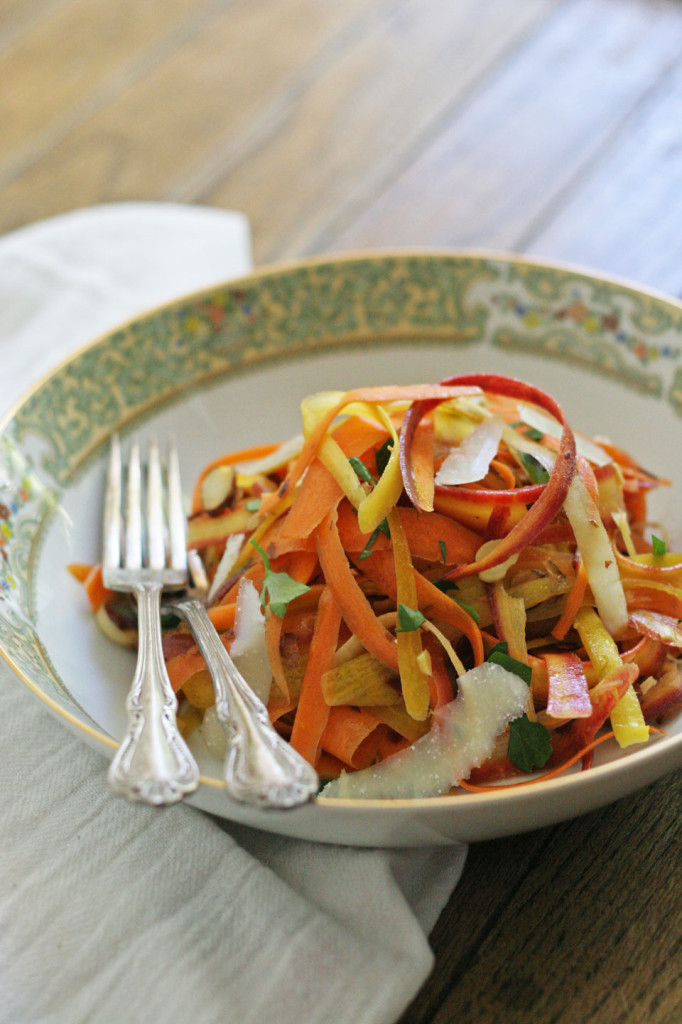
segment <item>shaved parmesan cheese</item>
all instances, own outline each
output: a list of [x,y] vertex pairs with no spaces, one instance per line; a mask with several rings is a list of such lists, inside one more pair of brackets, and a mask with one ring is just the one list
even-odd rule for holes
[[442,794],[470,775],[472,769],[481,765],[492,753],[496,739],[512,720],[522,715],[527,707],[529,689],[518,676],[493,663],[485,663],[460,676],[458,698],[434,711],[431,731],[408,748],[388,758],[379,764],[350,774],[344,773],[325,787],[323,797],[376,799],[432,797]]
[[471,483],[481,479],[487,474],[491,462],[497,453],[504,429],[504,420],[497,415],[483,421],[454,448],[449,453],[437,472],[435,479],[436,484],[450,486]]
[[533,456],[550,475],[556,462],[556,453],[548,449],[543,445],[531,440],[518,431],[510,427],[505,427],[503,434],[503,439],[509,450],[515,453],[524,453]]
[[232,572],[233,568],[242,549],[245,537],[245,533],[236,533],[228,537],[223,555],[218,565],[210,588],[207,595],[207,600],[209,604],[224,582],[228,579]]
[[[529,405],[521,402],[518,405],[519,413],[524,423],[550,437],[560,439],[562,432],[562,426],[559,421]],[[575,432],[576,451],[596,466],[605,466],[614,460],[605,450],[588,438]]]
[[272,679],[267,652],[264,616],[261,607],[259,594],[251,580],[243,578],[240,583],[237,597],[235,623],[235,636],[230,652],[233,661],[251,688],[265,705],[268,701]]

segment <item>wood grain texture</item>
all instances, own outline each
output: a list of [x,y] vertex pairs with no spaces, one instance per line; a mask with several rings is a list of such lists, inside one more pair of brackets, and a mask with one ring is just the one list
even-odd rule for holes
[[236,152],[249,152],[297,85],[346,45],[346,38],[363,31],[362,11],[370,7],[372,0],[347,0],[343,5],[327,0],[264,0],[256,5],[247,0],[236,0],[231,4],[209,5],[209,15],[197,20],[196,29],[158,60],[150,60],[142,73],[122,82],[114,97],[89,117],[48,145],[46,153],[36,154],[18,173],[14,167],[4,179],[0,229],[8,229],[30,220],[80,205],[134,198],[169,198],[177,182],[211,162],[217,149],[234,146]]
[[552,208],[554,202],[609,144],[643,97],[678,60],[682,51],[682,7],[677,4],[638,3],[631,0],[578,0],[564,4],[469,97],[438,136],[385,191],[333,238],[321,234],[313,244],[338,249],[378,245],[445,245],[517,249],[532,223]]
[[528,253],[603,269],[678,296],[682,296],[682,187],[682,64],[678,61],[664,73],[654,89],[645,96],[592,166],[559,197],[541,219],[529,228],[521,246]]
[[48,18],[61,7],[68,4],[70,0],[11,0],[2,0],[0,7],[0,52],[17,44],[25,34],[41,21]]
[[151,52],[160,39],[167,38],[196,6],[193,0],[121,0],[115,5],[83,0],[75,0],[42,18],[10,48],[0,55],[0,80],[5,84],[0,93],[0,123],[3,127],[0,174],[28,159],[35,149],[44,147],[44,136],[55,137],[59,129],[72,124],[78,118],[80,109],[93,110],[93,101],[109,82],[109,94],[120,86],[119,76],[129,74],[142,54]]
[[682,771],[611,807],[539,833],[481,844],[471,849],[463,878],[431,937],[440,959],[426,992],[407,1011],[400,1024],[497,1024],[501,1021],[530,1024],[679,1024],[682,1015],[682,861],[680,857],[680,818],[682,810]]
[[[354,212],[379,192],[411,158],[412,154],[438,136],[451,114],[486,72],[557,5],[551,0],[525,0],[517,5],[511,18],[508,0],[401,0],[390,5],[390,17],[376,18],[354,47],[327,68],[296,97],[257,152],[237,166],[222,168],[222,180],[197,194],[202,201],[228,208],[238,204],[252,219],[258,260],[265,261],[326,250]],[[361,244],[393,241],[393,227],[380,236],[360,240]],[[417,209],[434,210],[430,196],[415,199]],[[189,190],[182,197],[195,198]]]

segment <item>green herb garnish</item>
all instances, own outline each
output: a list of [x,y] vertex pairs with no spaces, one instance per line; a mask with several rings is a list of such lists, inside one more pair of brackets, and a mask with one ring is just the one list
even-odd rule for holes
[[394,443],[393,438],[389,437],[377,451],[375,455],[375,463],[378,476],[382,475],[389,461],[393,449]]
[[501,649],[501,643],[491,650],[486,661],[497,664],[518,676],[529,686],[531,685],[532,671],[531,667],[509,655],[506,651]]
[[453,580],[445,578],[440,580],[434,581],[434,586],[442,592],[447,594],[450,590],[459,590],[457,583]]
[[446,542],[442,540],[439,540],[438,543],[440,551],[442,561],[445,565],[447,561]]
[[259,510],[262,502],[262,497],[255,497],[246,501],[245,505],[246,511],[254,512]]
[[375,481],[371,474],[361,459],[351,456],[348,461],[358,477],[362,481],[369,484],[374,484]]
[[521,428],[529,439],[536,441],[541,441],[544,437],[544,432],[530,426],[523,421],[517,421],[509,425],[515,429]]
[[267,595],[269,610],[278,618],[282,618],[286,611],[288,604],[295,598],[308,592],[310,587],[295,580],[287,572],[274,572],[271,567],[269,559],[265,552],[258,543],[251,538],[250,542],[260,556],[265,566],[265,575],[263,587],[261,594],[261,606],[265,611]]
[[652,535],[652,539],[653,555],[658,556],[665,555],[667,550],[665,541],[654,535]]
[[508,654],[508,641],[500,641],[492,647],[488,653],[487,660],[491,660],[491,656],[498,653]]
[[401,603],[398,607],[397,620],[398,618],[398,627],[395,632],[408,632],[416,630],[425,622],[425,616],[419,611]]
[[359,561],[366,559],[371,555],[373,546],[379,534],[381,533],[390,538],[390,529],[387,521],[385,518],[375,529],[370,536],[364,548],[358,557]]
[[541,768],[547,763],[553,752],[549,731],[542,723],[530,721],[525,714],[511,722],[507,752],[511,761],[523,772],[530,772],[535,768]]
[[549,479],[549,474],[539,461],[532,455],[528,453],[520,453],[520,459],[528,475],[532,482],[537,484],[542,483],[546,483]]

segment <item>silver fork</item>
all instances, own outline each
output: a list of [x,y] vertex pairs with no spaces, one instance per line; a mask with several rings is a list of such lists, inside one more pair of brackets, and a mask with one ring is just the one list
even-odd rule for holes
[[[267,709],[248,684],[223,645],[202,602],[194,598],[171,601],[168,607],[182,618],[190,628],[212,678],[216,699],[216,712],[227,738],[227,752],[223,772],[228,794],[235,800],[264,809],[289,809],[305,803],[317,794],[320,779],[312,766],[276,732],[270,720]],[[190,563],[191,574],[197,586],[203,566]]]
[[139,644],[136,671],[127,699],[128,730],[109,768],[108,778],[113,790],[131,800],[157,805],[176,803],[199,785],[199,770],[176,724],[177,701],[165,668],[161,642],[160,604],[162,591],[183,589],[188,581],[184,526],[176,449],[171,450],[168,467],[168,554],[167,558],[164,519],[164,487],[158,444],[152,442],[149,453],[146,510],[146,532],[143,527],[142,494],[142,476],[138,443],[133,443],[128,464],[124,530],[121,526],[123,482],[119,437],[113,436],[106,487],[103,532],[103,582],[108,589],[134,593],[137,599]]

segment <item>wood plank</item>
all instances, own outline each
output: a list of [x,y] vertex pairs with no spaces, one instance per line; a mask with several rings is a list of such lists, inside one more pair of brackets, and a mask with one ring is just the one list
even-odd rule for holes
[[[265,0],[255,5],[248,0],[237,0],[133,83],[122,83],[111,101],[59,140],[36,160],[4,177],[0,230],[6,230],[35,219],[77,206],[119,199],[165,198],[172,190],[173,183],[204,165],[222,144],[242,155],[253,141],[279,117],[303,82],[314,79],[322,66],[366,31],[366,21],[379,0],[347,0],[342,5],[333,0]],[[70,46],[71,51],[86,39],[78,34]]]
[[[445,937],[446,947],[438,950],[440,976],[429,983],[429,1004],[424,1013],[419,996],[403,1017],[400,1024],[499,1024],[500,1020],[523,1024],[676,1024],[682,1017],[682,861],[679,855],[682,832],[682,770],[633,796],[553,829],[544,845],[532,836],[519,838],[526,873],[505,905],[509,878],[506,840],[471,850],[471,864],[438,924],[438,943]],[[486,935],[478,931],[472,946],[468,935],[487,901],[495,913]],[[435,1014],[431,996],[435,988],[446,995]],[[530,857],[523,847],[525,838],[531,845]]]
[[271,136],[240,165],[215,167],[213,188],[190,182],[175,197],[242,209],[252,219],[257,260],[265,261],[323,249],[334,227],[344,222],[348,212],[382,187],[416,150],[439,131],[451,108],[461,102],[471,88],[555,6],[555,0],[524,0],[514,5],[514,16],[510,18],[508,0],[400,0],[389,5],[383,17],[376,19],[358,45],[331,65],[299,95]]
[[523,247],[531,254],[570,261],[626,277],[675,295],[682,296],[682,191],[682,67],[678,62],[651,94],[646,97],[612,143],[589,170],[538,222],[527,229]]
[[522,886],[551,840],[553,829],[544,829],[539,831],[471,845],[462,877],[429,938],[436,960],[434,971],[422,990],[407,1009],[398,1024],[427,1024],[433,1017],[460,976],[475,959],[477,950],[500,919],[505,907]]
[[60,7],[71,0],[3,0],[0,9],[0,52],[15,44],[26,32],[31,30],[39,20],[48,18]]
[[412,164],[374,203],[369,195],[354,197],[356,211],[364,201],[368,207],[354,218],[346,211],[347,228],[336,222],[306,240],[306,250],[339,249],[387,245],[433,245],[514,248],[528,226],[580,175],[671,65],[678,61],[682,50],[682,6],[625,0],[577,0],[561,5],[524,46],[457,111],[431,147],[415,154]]
[[0,175],[30,157],[42,135],[47,132],[52,137],[72,126],[121,85],[122,77],[131,76],[142,54],[162,42],[162,53],[180,28],[181,34],[191,31],[193,22],[203,22],[215,5],[188,0],[120,0],[116,3],[72,0],[35,21],[32,28],[0,56],[0,81],[6,84],[0,92],[0,123],[3,127],[0,143]]

